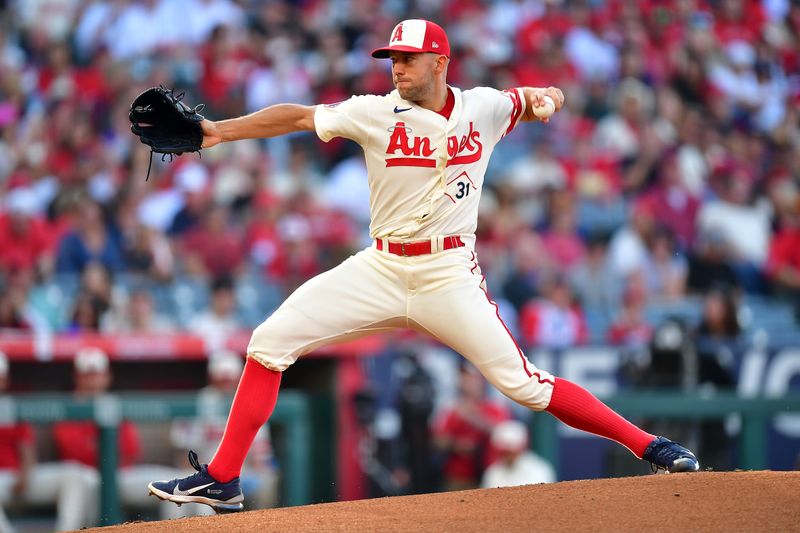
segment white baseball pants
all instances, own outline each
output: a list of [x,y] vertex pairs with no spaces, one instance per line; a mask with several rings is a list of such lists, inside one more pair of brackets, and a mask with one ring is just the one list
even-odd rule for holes
[[535,367],[524,355],[499,317],[496,304],[489,299],[473,248],[466,246],[430,254],[411,257],[399,256],[370,247],[349,258],[333,269],[311,279],[300,287],[264,322],[254,330],[248,348],[248,356],[272,370],[283,371],[303,355],[321,346],[395,328],[407,327],[430,335],[459,353],[476,366],[490,383],[511,399],[533,410],[544,410],[550,402],[554,381],[554,376]]

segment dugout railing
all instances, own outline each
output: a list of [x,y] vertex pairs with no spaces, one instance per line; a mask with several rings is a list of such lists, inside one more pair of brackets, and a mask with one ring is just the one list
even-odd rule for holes
[[[110,394],[91,399],[82,400],[70,395],[56,394],[32,394],[0,397],[0,422],[23,421],[38,424],[45,424],[65,420],[94,420],[100,428],[98,448],[100,459],[101,492],[100,525],[118,524],[123,518],[116,482],[118,462],[118,433],[120,422],[124,420],[140,423],[156,423],[197,416],[202,408],[196,394]],[[270,420],[271,424],[282,429],[287,445],[282,447],[281,466],[283,481],[282,504],[288,506],[306,504],[311,501],[311,482],[310,475],[312,447],[311,412],[308,396],[298,391],[288,390],[282,392]]]
[[[99,446],[101,458],[101,525],[117,524],[123,519],[116,487],[118,427],[122,420],[156,423],[197,416],[200,408],[197,394],[128,394],[108,395],[89,400],[79,400],[69,394],[28,394],[0,398],[0,422],[17,420],[40,424],[51,423],[61,420],[95,420],[100,427]],[[768,426],[777,414],[791,412],[800,413],[800,395],[792,394],[777,398],[745,398],[732,394],[718,394],[711,396],[692,395],[683,393],[656,393],[638,392],[617,394],[603,400],[628,418],[642,417],[666,419],[695,420],[721,419],[733,414],[740,414],[742,422],[739,460],[741,468],[762,469],[768,466]],[[286,444],[282,449],[283,505],[301,505],[311,503],[311,466],[313,449],[310,401],[304,393],[291,390],[282,391],[270,423],[284,430]],[[557,420],[547,414],[533,417],[533,447],[552,464],[559,465]]]

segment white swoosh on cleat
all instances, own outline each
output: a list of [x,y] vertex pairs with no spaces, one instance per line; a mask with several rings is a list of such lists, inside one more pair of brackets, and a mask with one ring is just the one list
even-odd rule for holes
[[173,491],[173,495],[188,496],[193,494],[214,484],[213,482],[207,484],[191,488],[185,491],[179,489],[177,484]]

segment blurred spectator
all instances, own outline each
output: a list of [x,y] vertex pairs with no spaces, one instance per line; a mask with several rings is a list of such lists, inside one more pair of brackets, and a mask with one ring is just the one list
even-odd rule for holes
[[235,273],[242,264],[245,256],[244,249],[243,235],[239,228],[231,224],[229,208],[222,205],[213,205],[203,213],[200,224],[186,232],[178,241],[179,252],[178,256],[182,259],[186,272],[194,276],[214,278]]
[[548,226],[541,236],[543,249],[560,268],[568,269],[580,263],[584,258],[586,250],[583,242],[576,232],[576,215],[572,196],[563,192],[553,194],[550,201]]
[[622,306],[617,316],[611,326],[608,333],[608,339],[611,343],[629,348],[643,348],[647,346],[653,333],[653,329],[646,319],[645,312],[648,296],[644,273],[638,272],[630,275],[623,295]]
[[123,249],[124,259],[129,273],[148,277],[157,281],[169,281],[173,273],[175,259],[168,241],[165,236],[154,229],[142,224],[137,224],[132,229],[131,233],[125,236],[123,243]]
[[[702,320],[697,330],[695,341],[699,364],[698,371],[698,385],[711,390],[735,390],[736,383],[734,378],[733,359],[733,350],[740,337],[742,330],[738,317],[738,308],[734,291],[727,287],[721,286],[708,291],[704,299]],[[722,421],[706,421],[701,424],[701,447],[705,463],[715,470],[727,470],[731,468],[730,447],[730,438]]]
[[[119,468],[117,473],[118,489],[123,506],[150,507],[157,505],[162,519],[177,517],[183,515],[176,506],[148,498],[148,493],[144,488],[151,479],[169,479],[183,472],[160,465],[138,464],[141,453],[141,442],[137,425],[124,419],[119,426]],[[63,421],[53,424],[53,435],[59,460],[72,461],[98,470],[101,459],[98,455],[98,443],[99,429],[95,421]],[[88,347],[79,349],[74,360],[74,394],[77,399],[94,400],[108,393],[113,379],[107,355],[99,348]]]
[[646,280],[646,289],[649,295],[655,299],[674,300],[680,298],[685,295],[688,270],[687,261],[678,249],[671,231],[657,227],[649,244],[649,251],[644,267],[641,271]]
[[520,316],[520,324],[521,336],[527,346],[547,348],[563,348],[584,343],[588,340],[588,330],[583,312],[575,300],[570,287],[563,275],[558,274],[540,284],[542,297],[529,302],[522,310]]
[[749,42],[737,39],[730,42],[725,46],[723,61],[712,63],[709,72],[709,80],[728,100],[728,104],[732,107],[734,113],[749,112],[754,110],[760,105],[758,80],[753,69],[756,61],[756,51]]
[[682,101],[691,106],[701,106],[706,104],[709,94],[709,83],[707,79],[707,74],[701,57],[687,49],[682,49],[677,54],[675,69],[670,85],[676,90]]
[[[44,2],[12,2],[0,10],[8,24],[0,30],[0,202],[0,277],[24,270],[34,274],[15,295],[11,323],[30,323],[33,315],[22,300],[62,292],[63,318],[51,321],[60,328],[75,307],[72,330],[96,330],[105,309],[95,296],[73,294],[67,274],[76,275],[96,261],[114,275],[121,273],[154,278],[168,291],[189,277],[245,276],[262,270],[286,292],[348,252],[368,231],[368,189],[363,158],[348,141],[321,144],[312,134],[216,149],[197,159],[153,163],[153,177],[144,184],[149,154],[130,133],[127,112],[131,99],[148,86],[163,84],[186,92],[191,103],[206,102],[209,117],[241,115],[281,101],[335,103],[354,93],[391,91],[391,77],[383,64],[361,57],[385,35],[392,0],[379,0],[367,9],[341,10],[335,2],[238,2],[231,0],[167,0],[123,1],[60,0]],[[772,245],[769,218],[778,204],[770,190],[776,175],[784,174],[788,183],[800,181],[797,68],[800,8],[790,2],[733,0],[721,2],[526,2],[410,3],[407,7],[444,18],[454,43],[468,51],[467,59],[450,64],[449,79],[457,86],[561,85],[569,96],[568,106],[546,126],[517,129],[497,148],[503,152],[486,173],[478,245],[483,269],[519,311],[539,291],[540,277],[569,268],[571,281],[588,311],[606,305],[605,318],[619,314],[619,286],[634,272],[645,269],[654,296],[679,297],[680,257],[668,259],[654,222],[673,231],[673,247],[689,259],[687,292],[702,293],[719,280],[760,291],[765,272],[782,292],[792,292],[788,232],[776,211],[777,232]],[[582,249],[574,228],[587,235],[596,231],[612,234],[605,259]],[[539,238],[548,197],[553,192],[564,212],[551,210],[548,230]],[[623,204],[632,208],[626,215],[614,210]]]
[[481,487],[486,488],[507,487],[543,483],[551,483],[556,481],[555,471],[549,463],[529,449],[528,431],[523,423],[515,420],[507,420],[497,425],[491,433],[491,445],[498,454],[498,458],[488,467],[482,478]]
[[434,430],[436,445],[444,454],[443,480],[445,490],[462,490],[478,487],[482,475],[490,460],[489,442],[491,434],[496,425],[510,417],[506,409],[486,398],[485,390],[486,382],[477,369],[466,363],[460,369],[457,397],[454,406],[442,412]]
[[328,175],[328,183],[324,190],[325,199],[328,205],[349,213],[357,221],[364,225],[369,223],[369,182],[367,174],[367,166],[360,154],[358,156],[350,157],[333,167]]
[[594,136],[594,143],[600,148],[619,160],[634,159],[638,152],[642,139],[650,126],[648,122],[654,106],[654,96],[651,90],[642,82],[629,78],[622,81],[616,94],[617,104],[614,111],[598,121]]
[[577,264],[568,274],[569,283],[582,307],[588,311],[590,309],[598,311],[607,317],[611,316],[617,308],[620,302],[622,289],[620,280],[610,266],[607,253],[607,239],[601,235],[593,235],[588,240],[585,260]]
[[109,334],[124,333],[148,334],[169,333],[176,331],[176,325],[171,317],[156,313],[153,298],[149,290],[140,288],[132,290],[124,307],[114,310],[101,320],[101,331]]
[[778,222],[778,228],[770,244],[769,255],[767,265],[767,272],[772,281],[774,292],[779,295],[792,301],[795,307],[796,316],[800,317],[800,201],[795,200],[794,205],[782,213]]
[[112,309],[112,284],[110,274],[102,264],[95,262],[91,262],[86,264],[81,274],[81,282],[77,296],[73,304],[71,317],[67,326],[68,332],[98,332],[106,314]]
[[731,266],[736,273],[740,283],[747,291],[760,291],[762,287],[759,270],[767,258],[769,243],[769,219],[768,214],[751,203],[752,182],[744,169],[737,169],[722,175],[720,198],[706,203],[702,206],[698,215],[698,228],[701,233],[713,231],[722,235],[730,246],[734,255],[730,259]]
[[28,295],[32,285],[33,271],[20,270],[11,273],[6,277],[5,282],[0,277],[0,330],[5,328],[28,331],[32,333],[43,333],[49,331],[49,324],[44,316],[30,301]]
[[3,286],[0,292],[0,329],[27,330],[32,330],[33,324],[29,319],[26,311],[27,301],[26,291],[18,285],[13,285],[9,286]]
[[654,214],[660,225],[668,229],[677,241],[678,249],[688,249],[694,241],[696,228],[695,223],[700,203],[690,192],[683,181],[677,156],[671,155],[664,158],[660,163],[660,172],[659,185],[653,194],[653,206]]
[[224,343],[228,336],[242,329],[242,324],[236,312],[236,303],[233,280],[228,276],[224,276],[214,280],[211,290],[211,299],[209,308],[196,316],[189,323],[187,329],[193,333],[204,338],[208,350],[214,351],[223,347]]
[[702,320],[698,329],[698,336],[723,341],[735,341],[742,331],[738,316],[737,296],[733,288],[722,285],[718,285],[705,294]]
[[[180,452],[176,459],[176,465],[186,465],[185,449],[194,449],[203,460],[211,460],[224,431],[231,400],[237,387],[243,368],[242,358],[234,353],[225,350],[211,354],[207,368],[208,386],[199,391],[198,398],[199,416],[190,420],[178,420],[173,423],[170,430],[170,440],[174,449]],[[269,426],[263,426],[258,432],[246,458],[240,479],[244,489],[248,491],[250,509],[273,507],[277,504],[277,486],[278,478],[273,453]]]
[[175,180],[177,189],[183,193],[183,204],[174,216],[169,226],[168,233],[173,236],[181,236],[200,225],[211,204],[211,199],[209,187],[209,172],[207,168],[196,162],[188,162],[177,168],[175,172]]
[[[12,533],[14,530],[2,507],[10,504],[28,506],[56,505],[56,521],[54,527],[55,531],[70,531],[93,526],[98,518],[97,496],[99,488],[99,477],[94,470],[77,463],[67,462],[37,463],[35,434],[31,425],[24,422],[9,423],[0,420],[0,533]],[[5,355],[0,351],[0,399],[4,395],[10,384],[9,362]]]
[[[280,237],[282,241],[285,253],[282,264],[281,275],[283,281],[289,290],[293,290],[320,271],[321,248],[314,238],[314,229],[310,219],[301,209],[290,213],[283,217],[278,227]],[[304,198],[295,197],[302,203]],[[299,196],[304,196],[302,192]]]
[[113,303],[113,285],[110,272],[105,268],[103,264],[95,262],[89,262],[85,267],[81,273],[81,283],[80,288],[88,294],[99,301],[106,310],[111,307]]
[[269,191],[283,198],[290,198],[302,191],[308,191],[315,203],[325,206],[324,189],[327,184],[324,176],[319,172],[319,168],[315,165],[310,147],[299,142],[291,145],[291,150],[286,168],[277,170],[269,176]]
[[15,270],[29,270],[47,277],[52,272],[53,264],[52,240],[48,234],[50,230],[49,225],[46,220],[37,216],[35,193],[29,189],[18,188],[9,192],[5,198],[5,212],[0,212],[0,274]]
[[655,228],[655,207],[651,198],[641,198],[635,202],[631,208],[630,222],[617,230],[613,235],[609,244],[609,261],[614,272],[623,279],[634,271],[644,268],[648,254],[647,246]]
[[260,191],[253,200],[253,216],[245,230],[245,246],[251,260],[259,268],[270,278],[279,279],[285,275],[285,250],[277,228],[277,223],[281,214],[279,198],[267,191]]
[[738,278],[731,264],[732,251],[724,235],[714,229],[709,229],[699,234],[693,252],[689,258],[689,270],[687,284],[689,289],[694,292],[703,293],[719,283],[735,287],[738,283]]
[[97,332],[100,330],[100,325],[104,315],[108,308],[100,299],[86,291],[81,291],[77,296],[74,302],[71,315],[65,330],[70,333]]
[[598,13],[592,10],[589,3],[580,2],[570,5],[570,17],[574,25],[566,34],[564,45],[567,56],[583,78],[588,80],[595,79],[607,79],[616,75],[619,68],[619,53],[616,47],[604,40],[596,31],[602,30],[601,20]]
[[199,84],[203,99],[213,111],[223,116],[228,116],[236,110],[231,108],[231,102],[239,101],[239,108],[244,97],[243,90],[243,80],[247,79],[247,72],[252,66],[249,62],[245,50],[237,41],[236,36],[232,29],[223,25],[217,25],[212,30],[200,53],[203,68],[203,72]]
[[[515,247],[509,251],[509,270],[503,288],[503,294],[518,312],[533,298],[537,295],[540,278],[545,275],[550,266],[549,258],[540,252],[541,248],[541,240],[536,233],[529,231],[521,231],[517,234]],[[500,241],[490,244],[490,250],[503,249],[508,246],[507,242]],[[496,265],[490,260],[483,263],[482,268],[485,272]],[[495,256],[494,260],[502,266],[502,256]],[[492,235],[497,238],[510,238],[511,236]],[[488,256],[492,258],[491,253],[484,253],[483,257]],[[480,251],[487,245],[481,245],[479,241]],[[502,253],[498,250],[496,254]]]
[[[524,219],[529,226],[539,225],[543,216],[544,209],[543,200],[547,199],[544,193],[549,187],[555,190],[561,190],[566,188],[570,182],[568,178],[568,172],[572,170],[556,158],[550,143],[539,143],[534,148],[532,152],[519,158],[508,168],[508,184],[514,188],[516,198],[520,203],[529,204],[524,209]],[[551,218],[556,215],[555,209],[551,209]],[[573,206],[568,206],[571,210]]]
[[120,271],[125,267],[121,248],[117,239],[107,226],[100,205],[92,200],[84,199],[77,208],[77,217],[75,223],[75,227],[63,236],[59,244],[56,262],[56,267],[59,272],[77,274],[83,271],[86,265],[93,261],[99,262],[112,272]]

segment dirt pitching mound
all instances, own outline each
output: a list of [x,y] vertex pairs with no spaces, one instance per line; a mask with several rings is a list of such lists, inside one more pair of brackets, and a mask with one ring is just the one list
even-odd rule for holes
[[625,478],[564,482],[553,484],[365,500],[256,511],[227,515],[144,523],[132,523],[90,530],[97,533],[177,533],[203,531],[222,531],[229,533],[260,531],[279,532],[410,532],[503,533],[541,531],[681,531],[704,532],[757,531],[796,531],[800,522],[800,472],[756,472],[702,473],[659,475]]

